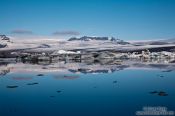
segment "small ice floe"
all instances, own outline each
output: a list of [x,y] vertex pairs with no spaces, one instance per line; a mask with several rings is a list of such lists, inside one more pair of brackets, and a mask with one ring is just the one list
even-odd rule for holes
[[160,96],[168,96],[168,94],[166,92],[162,91],[152,91],[148,93]]
[[98,87],[96,86],[93,87],[94,89]]
[[159,74],[156,76],[160,77],[164,77],[164,75]]
[[113,81],[113,83],[117,83],[117,81]]
[[166,92],[162,91],[161,91],[157,94],[160,96],[168,96],[168,94]]
[[59,90],[58,89],[57,93],[61,93],[63,91]]
[[29,83],[26,85],[33,85],[40,84],[36,82],[34,83]]
[[155,91],[152,91],[148,93],[152,94],[157,94],[159,92]]
[[56,97],[52,95],[53,96],[49,96],[52,98]]
[[6,88],[17,88],[19,86],[13,85],[10,85],[6,86]]
[[79,51],[73,52],[75,51],[69,51],[63,50],[60,50],[56,51],[51,54],[52,56],[62,54],[81,54],[81,52]]
[[39,74],[36,76],[44,76],[44,74]]

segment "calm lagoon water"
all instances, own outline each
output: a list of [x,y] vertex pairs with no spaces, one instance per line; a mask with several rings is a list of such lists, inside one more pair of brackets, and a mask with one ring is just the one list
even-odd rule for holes
[[[82,73],[83,69],[76,71],[71,71],[69,70],[77,66],[72,64],[67,67],[63,65],[56,66],[32,64],[15,63],[1,65],[0,88],[0,116],[135,116],[137,111],[142,111],[143,107],[156,107],[160,106],[165,107],[170,111],[175,111],[175,71],[171,70],[168,71],[163,69],[157,69],[133,68],[118,70],[112,72],[103,70],[104,71],[99,70],[95,72],[86,71],[86,73]],[[78,66],[82,66],[80,64]]]

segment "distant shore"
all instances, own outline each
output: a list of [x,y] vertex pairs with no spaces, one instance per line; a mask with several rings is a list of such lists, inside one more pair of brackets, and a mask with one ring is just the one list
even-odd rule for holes
[[[0,58],[29,58],[27,59],[34,58],[41,58],[41,56],[43,60],[49,59],[47,57],[53,58],[54,57],[64,58],[68,56],[73,59],[79,59],[79,57],[83,58],[84,57],[89,58],[93,58],[95,59],[99,57],[102,58],[117,58],[120,56],[130,58],[130,54],[135,54],[135,56],[143,57],[143,56],[147,55],[147,57],[152,57],[151,55],[154,54],[159,53],[166,52],[170,52],[165,54],[171,54],[171,55],[175,53],[175,40],[171,39],[171,41],[167,40],[142,42],[133,42],[133,43],[114,38],[114,37],[109,38],[107,37],[91,37],[85,36],[78,38],[71,38],[68,40],[55,40],[43,39],[31,41],[24,39],[12,39],[3,35],[2,35],[0,39],[1,44],[0,53]],[[149,56],[147,54],[143,54],[144,51],[149,51]]]

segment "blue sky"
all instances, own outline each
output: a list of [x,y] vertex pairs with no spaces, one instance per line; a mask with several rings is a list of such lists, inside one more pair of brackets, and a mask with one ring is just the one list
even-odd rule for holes
[[124,40],[163,39],[175,38],[175,0],[0,0],[0,33],[10,35],[30,35],[55,36],[81,36],[85,35],[90,36],[112,36],[117,37]]

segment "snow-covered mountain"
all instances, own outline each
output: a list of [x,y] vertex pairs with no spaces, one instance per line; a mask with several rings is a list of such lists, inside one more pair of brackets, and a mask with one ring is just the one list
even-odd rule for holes
[[162,42],[173,43],[175,43],[175,38],[171,38],[173,39],[168,39],[162,40]]
[[154,40],[142,41],[132,42],[134,46],[135,45],[164,45],[175,44],[175,38],[171,38],[173,39],[166,39]]

